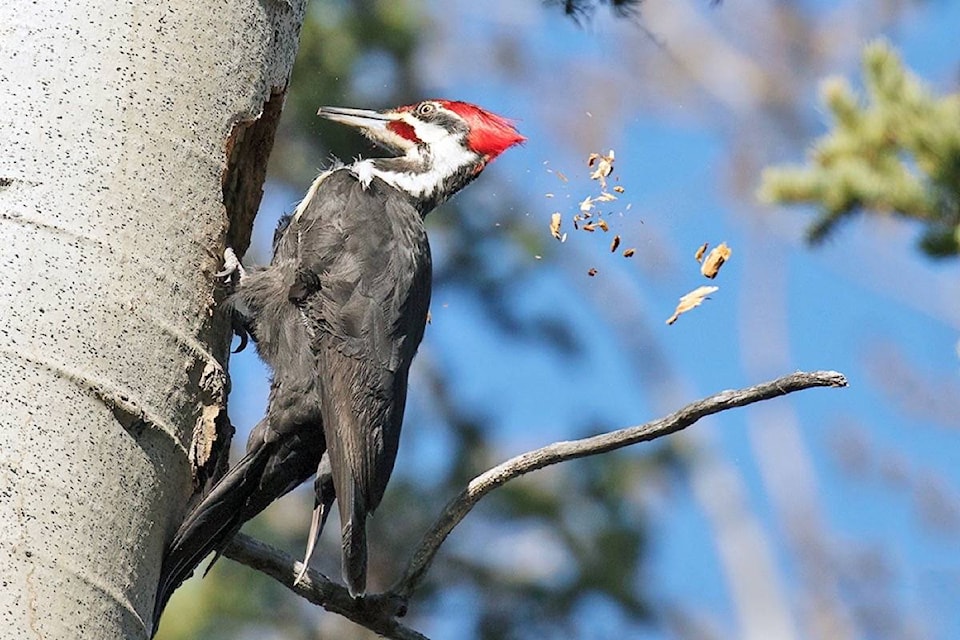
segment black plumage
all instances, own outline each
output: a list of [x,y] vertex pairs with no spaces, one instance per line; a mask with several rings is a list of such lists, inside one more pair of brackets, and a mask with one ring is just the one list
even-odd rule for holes
[[154,626],[172,592],[208,553],[221,550],[245,522],[316,473],[315,508],[305,564],[335,500],[338,504],[342,530],[343,575],[351,595],[361,596],[366,588],[366,519],[382,500],[397,454],[411,363],[424,334],[431,293],[431,256],[423,219],[431,209],[477,177],[489,161],[523,139],[508,122],[470,104],[445,101],[430,101],[385,112],[324,108],[319,114],[356,127],[401,157],[361,160],[320,175],[294,214],[281,220],[274,238],[274,253],[270,266],[243,271],[230,250],[226,253],[227,273],[237,272],[240,277],[229,299],[241,337],[249,333],[273,374],[267,414],[252,432],[245,455],[190,512],[172,540],[163,561],[154,614]]
[[188,516],[172,542],[163,567],[159,606],[210,551],[218,551],[246,521],[316,473],[328,441],[332,482],[343,525],[344,575],[353,594],[363,593],[365,586],[365,516],[380,504],[396,457],[405,402],[408,370],[423,335],[430,298],[431,269],[429,247],[421,213],[410,198],[377,178],[365,189],[347,168],[339,168],[323,178],[321,197],[314,197],[297,218],[282,222],[271,266],[246,272],[230,301],[240,312],[261,356],[274,372],[266,417],[252,431],[245,455]]
[[324,189],[338,194],[333,203],[314,200],[291,226],[301,230],[298,308],[302,313],[321,380],[320,407],[343,531],[343,572],[352,594],[361,594],[365,588],[365,524],[367,514],[379,506],[396,457],[405,403],[408,370],[423,336],[431,289],[430,253],[421,213],[407,196],[377,178],[365,189],[351,173],[341,168],[325,179]]

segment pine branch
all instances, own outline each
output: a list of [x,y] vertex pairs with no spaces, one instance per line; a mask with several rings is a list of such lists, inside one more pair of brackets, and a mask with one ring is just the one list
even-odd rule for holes
[[937,97],[905,66],[891,45],[881,40],[866,46],[863,55],[865,96],[860,96],[844,78],[828,78],[821,86],[822,99],[834,118],[833,128],[811,146],[807,165],[770,167],[764,170],[758,196],[761,202],[781,204],[813,203],[821,212],[807,234],[812,243],[827,237],[841,222],[862,211],[896,215],[918,221],[924,226],[923,251],[934,257],[957,256],[960,248],[960,93]]
[[724,391],[692,403],[661,419],[579,440],[559,442],[519,455],[474,478],[465,489],[447,504],[434,524],[426,533],[412,556],[400,580],[387,592],[358,599],[351,598],[346,589],[313,570],[307,572],[304,580],[298,585],[293,584],[301,564],[288,555],[243,534],[238,534],[223,555],[267,574],[309,601],[341,615],[388,638],[400,640],[425,640],[424,636],[398,623],[395,619],[406,614],[407,601],[423,580],[444,540],[483,497],[505,483],[535,470],[574,459],[608,452],[675,433],[692,425],[704,417],[724,411],[815,387],[846,387],[848,382],[842,374],[832,371],[794,373],[745,389]]

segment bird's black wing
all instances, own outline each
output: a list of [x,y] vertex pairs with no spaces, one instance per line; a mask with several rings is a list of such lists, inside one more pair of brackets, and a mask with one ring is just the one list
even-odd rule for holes
[[308,479],[317,469],[324,450],[323,434],[319,426],[287,431],[282,437],[270,436],[266,418],[253,430],[246,455],[226,473],[184,520],[170,544],[163,560],[153,616],[153,630],[155,634],[160,616],[174,590],[192,574],[198,564],[212,551],[221,552],[245,522],[259,513],[274,501]]
[[404,195],[375,178],[366,189],[345,169],[328,175],[316,196],[287,231],[299,233],[300,275],[290,294],[301,306],[317,364],[321,387],[321,411],[343,531],[344,575],[349,588],[355,595],[365,590],[365,523],[367,514],[379,504],[394,465],[405,403],[408,369],[423,335],[430,296],[430,255],[421,216]]

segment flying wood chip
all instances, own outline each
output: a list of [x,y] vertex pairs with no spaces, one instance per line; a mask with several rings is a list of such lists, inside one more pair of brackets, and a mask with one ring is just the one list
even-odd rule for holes
[[632,257],[635,255],[636,249],[634,248],[629,248],[623,251],[623,257],[628,258]]
[[703,257],[710,243],[703,243],[697,250],[695,254],[695,259],[698,263],[702,263]]
[[555,239],[560,240],[562,239],[560,232],[562,217],[559,212],[556,212],[551,215],[550,230],[551,234]]
[[712,279],[716,277],[721,267],[730,257],[732,253],[731,249],[725,243],[721,243],[711,251],[704,260],[701,266],[701,273],[706,277]]
[[676,322],[680,315],[689,311],[697,307],[711,294],[719,290],[717,286],[702,286],[681,297],[679,302],[672,316],[666,320],[666,324],[671,325]]
[[590,268],[588,271],[588,276],[593,277],[597,275],[598,271],[596,268]]
[[620,244],[621,240],[619,235],[615,235],[611,243],[610,248],[610,252],[613,253],[616,251]]
[[604,156],[597,153],[591,153],[588,159],[588,167],[596,167],[590,177],[592,180],[599,180],[603,184],[606,178],[613,170],[613,165],[615,158],[614,150],[611,149],[608,155]]

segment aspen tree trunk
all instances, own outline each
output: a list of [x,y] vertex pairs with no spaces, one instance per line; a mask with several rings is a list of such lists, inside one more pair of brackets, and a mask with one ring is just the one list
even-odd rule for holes
[[162,548],[180,522],[187,500],[221,463],[230,429],[224,413],[228,322],[215,308],[222,295],[213,281],[226,240],[242,251],[249,240],[249,226],[259,202],[267,158],[296,49],[305,0],[165,0],[161,2],[10,0],[0,3],[0,638],[147,638]]

